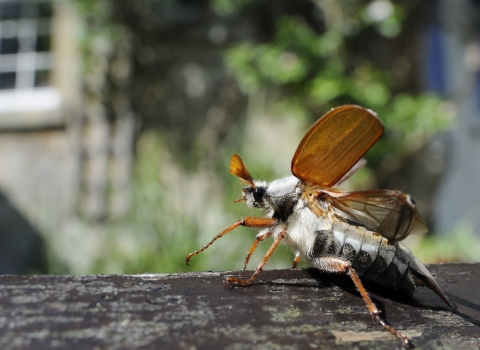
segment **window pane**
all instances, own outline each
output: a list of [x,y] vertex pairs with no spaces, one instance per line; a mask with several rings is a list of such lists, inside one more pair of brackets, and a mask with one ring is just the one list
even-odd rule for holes
[[24,18],[36,18],[37,16],[37,4],[30,2],[23,2],[22,4],[21,13],[21,17]]
[[52,7],[50,3],[48,2],[44,3],[40,3],[38,6],[38,17],[41,18],[51,18],[52,16]]
[[1,14],[0,18],[3,19],[18,19],[20,18],[21,8],[21,3],[17,3],[7,2],[5,3],[1,3],[1,7],[0,5],[1,10]]
[[39,52],[43,52],[50,51],[50,36],[38,36],[36,40],[36,49],[35,51]]
[[14,38],[0,38],[0,54],[14,54],[18,52],[18,48],[19,46],[17,37],[12,37]]
[[9,72],[7,73],[0,73],[0,89],[12,89],[15,87],[16,73],[14,72]]
[[45,87],[50,85],[49,82],[49,73],[51,73],[47,70],[43,70],[39,71],[36,71],[35,74],[35,79],[34,86],[37,87]]

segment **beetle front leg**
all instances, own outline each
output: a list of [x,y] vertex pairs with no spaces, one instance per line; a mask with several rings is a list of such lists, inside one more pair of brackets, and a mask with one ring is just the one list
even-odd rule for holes
[[189,254],[185,258],[186,264],[189,265],[189,262],[192,257],[200,253],[209,247],[215,241],[239,226],[243,226],[255,228],[267,228],[273,226],[277,224],[277,220],[272,218],[263,218],[251,217],[247,217],[241,219],[228,227],[223,231],[216,236],[208,243],[204,247]]

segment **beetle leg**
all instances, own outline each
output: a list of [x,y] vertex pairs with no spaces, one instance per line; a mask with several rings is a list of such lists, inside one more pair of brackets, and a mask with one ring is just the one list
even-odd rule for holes
[[338,258],[326,257],[316,259],[317,264],[323,271],[334,273],[348,273],[366,304],[374,320],[392,334],[401,339],[404,346],[408,346],[412,345],[411,339],[403,333],[397,331],[387,324],[380,316],[380,311],[371,300],[366,290],[357,274],[349,262]]
[[299,263],[301,258],[301,254],[300,251],[296,251],[294,259],[292,266],[292,269],[296,269],[298,264]]
[[215,241],[239,226],[243,226],[255,228],[267,228],[272,226],[276,224],[278,220],[271,218],[263,218],[251,217],[247,217],[241,219],[228,227],[223,231],[216,236],[208,243],[204,247],[189,254],[185,258],[186,264],[189,265],[189,261],[193,256],[198,254],[208,248]]
[[246,257],[245,260],[242,270],[245,270],[251,256],[256,249],[259,243],[272,235],[272,233],[270,230],[266,230],[261,232],[257,235],[255,240],[252,244]]
[[251,277],[250,278],[245,280],[236,278],[229,278],[227,279],[227,283],[233,284],[250,285],[256,277],[262,270],[268,260],[273,252],[279,244],[281,240],[285,237],[286,233],[283,229],[280,234],[277,236],[262,260]]

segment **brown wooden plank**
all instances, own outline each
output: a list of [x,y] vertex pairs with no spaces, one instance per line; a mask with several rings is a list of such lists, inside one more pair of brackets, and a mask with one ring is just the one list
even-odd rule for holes
[[[224,284],[225,276],[249,276],[251,271],[241,272],[129,275],[62,276],[0,276],[0,349],[92,349],[96,348],[213,349],[300,349],[317,348],[348,349],[352,348],[379,349],[400,348],[400,342],[374,323],[348,278],[328,276],[313,269],[264,271],[254,286],[230,288]],[[416,296],[417,300],[396,296],[386,297],[388,293],[372,293],[373,298],[393,326],[412,336],[415,344],[422,349],[446,348],[465,349],[476,349],[480,347],[480,287],[479,264],[451,264],[429,266],[447,296],[457,308],[449,311],[432,291],[422,288]]]

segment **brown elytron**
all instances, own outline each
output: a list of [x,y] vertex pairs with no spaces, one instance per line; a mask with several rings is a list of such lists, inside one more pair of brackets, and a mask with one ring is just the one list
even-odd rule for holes
[[301,141],[292,159],[291,168],[293,175],[305,182],[329,187],[335,185],[360,159],[377,140],[382,134],[384,129],[383,125],[372,111],[355,106],[347,105],[332,110],[319,119],[307,132]]
[[254,180],[240,157],[235,154],[231,157],[230,172],[250,186],[243,189],[243,196],[236,201],[244,201],[250,207],[255,207],[265,210],[266,217],[246,217],[233,224],[217,235],[204,247],[185,256],[187,264],[192,257],[206,249],[216,240],[239,226],[262,229],[251,246],[245,259],[243,270],[260,242],[272,236],[274,241],[251,277],[247,279],[229,278],[228,283],[245,286],[250,284],[262,270],[273,251],[283,241],[295,251],[293,269],[301,259],[306,259],[322,271],[348,274],[365,302],[372,317],[389,332],[401,339],[404,345],[411,345],[411,340],[404,334],[395,330],[381,318],[379,310],[371,300],[361,281],[367,282],[411,295],[417,286],[425,286],[431,289],[449,306],[451,305],[430,273],[412,254],[409,250],[398,242],[414,232],[426,232],[426,227],[410,196],[397,191],[383,190],[348,192],[332,187],[350,176],[364,164],[362,157],[383,133],[383,125],[373,112],[358,106],[348,105],[331,110],[313,125],[300,142],[291,163],[292,176],[275,180],[270,183]]

